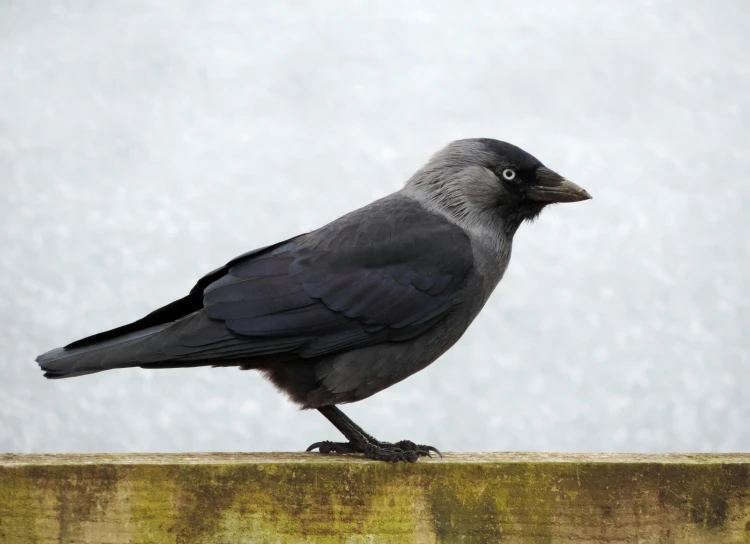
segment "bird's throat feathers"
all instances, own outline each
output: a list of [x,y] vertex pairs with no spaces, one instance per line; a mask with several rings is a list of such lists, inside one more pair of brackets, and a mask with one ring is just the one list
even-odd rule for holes
[[520,204],[516,204],[504,206],[501,204],[498,209],[504,220],[506,231],[512,237],[520,225],[525,221],[532,222],[536,220],[545,207],[545,204],[536,202],[527,201]]

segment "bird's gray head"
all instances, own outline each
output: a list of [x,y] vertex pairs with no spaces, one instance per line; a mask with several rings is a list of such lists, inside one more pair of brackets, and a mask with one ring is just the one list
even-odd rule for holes
[[544,166],[538,159],[514,145],[492,139],[479,138],[453,141],[437,153],[407,182],[404,191],[412,194],[430,206],[450,216],[456,221],[468,226],[474,225],[499,228],[512,235],[524,220],[531,220],[538,216],[545,206],[553,203],[581,201],[591,198],[585,190]]

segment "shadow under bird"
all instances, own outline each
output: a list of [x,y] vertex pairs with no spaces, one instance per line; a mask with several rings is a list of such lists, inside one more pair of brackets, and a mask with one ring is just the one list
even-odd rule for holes
[[319,410],[344,436],[348,442],[318,442],[308,447],[324,453],[362,453],[368,458],[386,461],[414,461],[439,450],[407,440],[391,443],[378,441],[349,419],[336,405],[362,400],[408,377],[436,360],[462,336],[503,276],[509,262],[513,236],[523,221],[534,219],[549,204],[591,199],[586,191],[544,166],[539,160],[514,145],[491,139],[467,139],[452,142],[434,156],[398,191],[346,215],[317,230],[241,255],[200,279],[187,296],[169,304],[132,323],[85,338],[38,356],[37,361],[48,379],[74,377],[112,369],[135,367],[150,369],[211,366],[259,370],[302,408]]

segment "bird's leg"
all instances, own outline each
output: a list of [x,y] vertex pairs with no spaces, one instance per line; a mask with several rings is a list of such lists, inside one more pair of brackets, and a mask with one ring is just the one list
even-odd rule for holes
[[363,453],[367,458],[389,462],[407,461],[414,462],[421,456],[431,456],[429,452],[441,453],[433,446],[419,445],[407,440],[403,440],[395,443],[380,442],[366,432],[349,418],[339,409],[334,406],[325,406],[317,409],[350,441],[342,443],[327,441],[317,442],[308,447],[307,452],[317,449],[322,453]]

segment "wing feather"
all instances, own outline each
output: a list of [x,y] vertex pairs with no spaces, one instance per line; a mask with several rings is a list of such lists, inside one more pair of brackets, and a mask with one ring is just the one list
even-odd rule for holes
[[446,316],[460,300],[460,290],[472,267],[472,253],[468,237],[456,226],[408,199],[390,197],[351,214],[317,231],[238,258],[200,282],[190,296],[202,295],[202,307],[155,334],[138,348],[137,360],[144,365],[203,361],[236,362],[272,355],[285,354],[303,358],[312,358],[385,342],[402,341],[420,335]]

